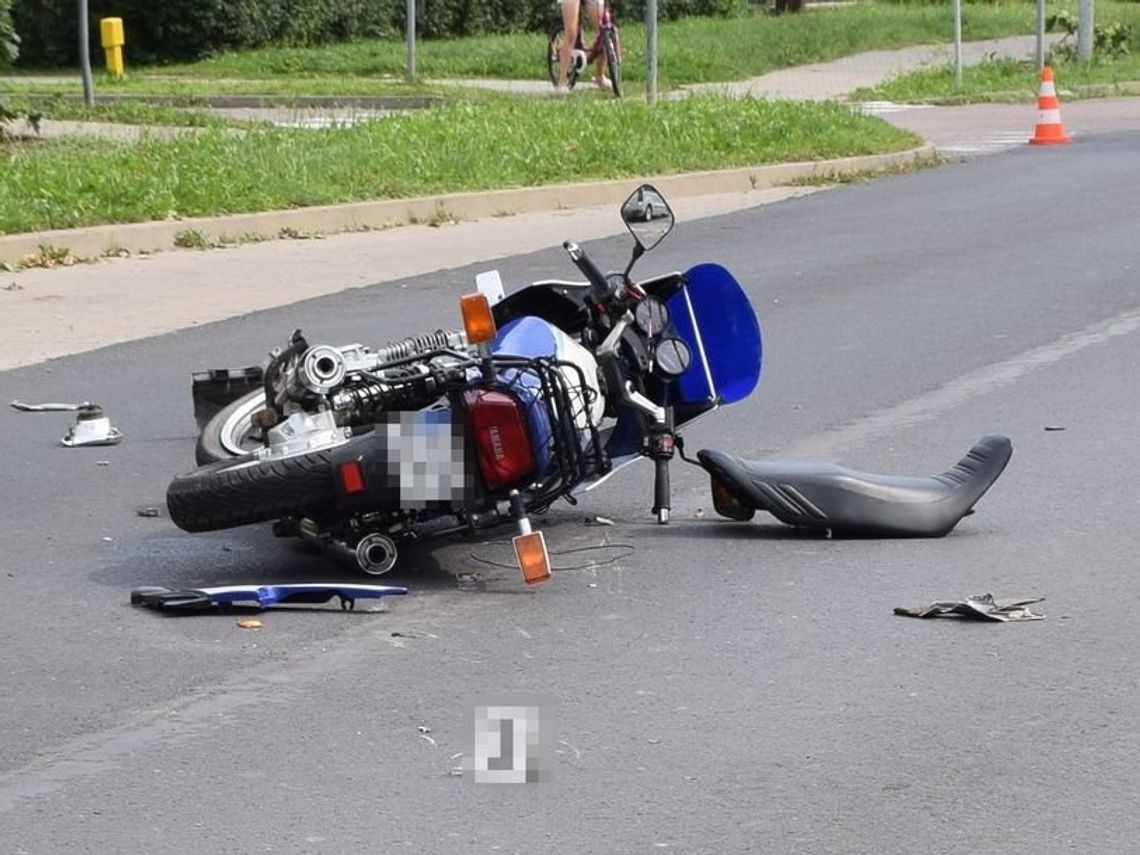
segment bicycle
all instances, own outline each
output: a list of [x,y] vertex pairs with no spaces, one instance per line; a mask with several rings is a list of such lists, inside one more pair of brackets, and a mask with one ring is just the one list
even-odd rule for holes
[[[582,35],[583,10],[586,4],[582,2],[579,11],[579,25],[566,85],[572,89],[579,77],[600,55],[604,54],[613,93],[617,97],[621,97],[621,48],[619,31],[613,20],[610,2],[604,4],[600,28],[592,45],[586,50]],[[560,16],[554,16],[548,29],[547,60],[548,74],[553,85],[558,86],[560,68],[559,57],[565,37],[563,21]]]

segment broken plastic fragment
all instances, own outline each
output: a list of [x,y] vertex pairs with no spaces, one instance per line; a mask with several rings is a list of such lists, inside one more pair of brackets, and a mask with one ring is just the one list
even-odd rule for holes
[[339,597],[342,610],[352,610],[357,598],[378,598],[391,595],[402,595],[408,593],[404,587],[361,584],[338,584],[302,583],[281,585],[244,585],[178,590],[161,587],[136,588],[131,593],[131,603],[166,610],[197,610],[224,609],[237,604],[248,604],[263,608],[276,604],[319,604]]
[[946,616],[997,622],[1011,622],[1043,619],[1044,615],[1032,611],[1028,606],[1045,601],[1043,597],[1037,598],[999,602],[995,601],[992,594],[972,596],[962,601],[940,601],[924,606],[910,608],[904,607],[896,607],[893,612],[898,615],[924,618]]

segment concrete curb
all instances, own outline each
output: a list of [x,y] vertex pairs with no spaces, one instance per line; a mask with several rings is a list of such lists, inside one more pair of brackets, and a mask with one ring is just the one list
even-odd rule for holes
[[[28,256],[40,256],[43,246],[65,251],[78,258],[93,258],[125,251],[131,253],[171,250],[193,235],[194,242],[228,243],[281,237],[284,233],[321,234],[404,225],[553,211],[622,201],[642,179],[624,179],[578,184],[562,184],[510,190],[459,193],[425,197],[355,203],[260,213],[34,232],[0,237],[0,262],[19,263]],[[902,152],[662,176],[648,178],[668,196],[678,197],[767,188],[799,182],[881,172],[917,164],[935,157],[934,146],[927,144]]]

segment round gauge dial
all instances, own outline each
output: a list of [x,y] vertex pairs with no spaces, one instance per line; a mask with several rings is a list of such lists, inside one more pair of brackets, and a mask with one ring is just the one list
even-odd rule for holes
[[688,345],[682,339],[675,337],[668,337],[660,340],[654,352],[654,356],[657,367],[661,373],[671,377],[677,377],[684,373],[691,363],[692,359],[692,352]]
[[634,317],[639,327],[647,336],[652,337],[660,335],[669,323],[669,310],[662,301],[651,298],[647,298],[638,303],[634,311]]

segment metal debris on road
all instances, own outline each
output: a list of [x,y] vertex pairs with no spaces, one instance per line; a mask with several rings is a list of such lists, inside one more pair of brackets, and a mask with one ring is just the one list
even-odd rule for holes
[[31,404],[15,400],[9,403],[11,407],[22,412],[77,412],[77,421],[59,442],[66,447],[118,445],[122,438],[121,432],[113,425],[100,406],[90,402],[74,403],[53,403]]
[[143,508],[139,508],[136,512],[138,516],[146,518],[154,518],[160,516],[160,510],[156,507],[145,507]]
[[586,517],[583,523],[587,526],[614,526],[615,522],[611,519],[601,516],[595,516],[591,517]]
[[925,618],[945,616],[996,622],[1012,622],[1044,619],[1044,615],[1032,611],[1028,606],[1045,601],[1045,597],[999,602],[994,600],[992,594],[973,596],[961,601],[940,601],[924,606],[910,608],[904,607],[896,607],[893,612],[897,615]]

